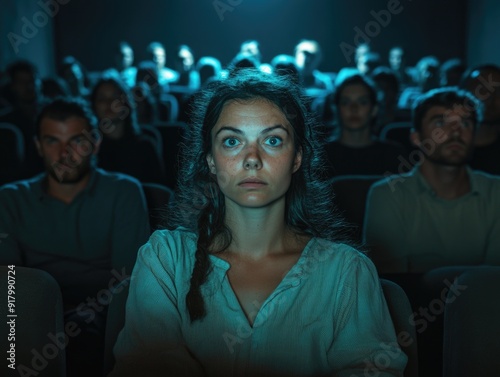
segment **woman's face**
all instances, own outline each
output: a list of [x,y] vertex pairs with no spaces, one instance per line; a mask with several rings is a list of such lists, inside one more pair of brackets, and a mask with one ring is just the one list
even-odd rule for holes
[[113,120],[118,119],[121,112],[121,107],[125,106],[120,100],[121,91],[114,85],[110,83],[106,83],[99,86],[96,93],[94,106],[96,115],[100,120],[105,118]]
[[233,204],[243,207],[250,207],[254,208],[263,207],[284,199],[292,178],[292,174],[298,170],[301,164],[301,152],[296,153],[294,144],[293,129],[282,111],[274,104],[264,99],[259,98],[250,100],[240,101],[232,100],[225,104],[217,122],[211,131],[212,145],[211,152],[207,156],[207,161],[211,173],[216,175],[218,184],[225,197],[227,207]]
[[338,106],[340,121],[340,123],[343,129],[352,130],[360,130],[371,126],[372,119],[377,114],[377,106],[373,105],[370,99],[369,91],[364,84],[353,84],[345,86],[341,93]]

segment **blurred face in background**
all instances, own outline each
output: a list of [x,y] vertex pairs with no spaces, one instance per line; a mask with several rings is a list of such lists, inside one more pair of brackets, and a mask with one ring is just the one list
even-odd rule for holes
[[364,130],[371,127],[372,121],[376,115],[379,108],[371,102],[369,90],[365,85],[358,83],[353,83],[343,88],[339,99],[338,110],[340,124],[343,130],[353,131]]
[[134,59],[134,53],[131,47],[129,46],[124,46],[120,49],[121,59],[121,65],[122,69],[125,69],[131,66],[132,66]]
[[41,82],[39,78],[31,72],[22,70],[15,73],[10,85],[11,90],[14,95],[16,99],[19,103],[32,103],[36,101],[39,95],[41,87]]
[[313,72],[318,66],[320,61],[319,50],[318,45],[312,42],[306,41],[299,44],[296,49],[295,58],[297,66],[303,74],[309,74]]
[[120,89],[111,83],[105,83],[101,84],[97,90],[93,107],[96,115],[99,120],[107,118],[107,119],[114,120],[120,119],[120,116],[123,105],[124,106],[121,100],[122,93]]
[[177,60],[177,70],[185,72],[188,72],[192,70],[194,66],[194,57],[190,50],[186,48],[181,48],[178,53]]
[[400,70],[401,69],[403,64],[404,54],[403,50],[400,48],[394,48],[390,50],[389,55],[389,62],[390,68],[396,71]]
[[152,59],[156,64],[158,69],[161,69],[165,67],[166,61],[166,54],[165,49],[160,47],[157,47],[153,49],[153,54]]

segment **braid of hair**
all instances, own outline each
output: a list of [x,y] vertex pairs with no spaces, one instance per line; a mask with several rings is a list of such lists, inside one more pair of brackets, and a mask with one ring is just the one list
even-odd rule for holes
[[209,248],[213,239],[213,235],[211,231],[210,216],[211,211],[212,211],[210,203],[207,207],[202,210],[198,222],[198,236],[197,247],[195,255],[195,262],[190,281],[190,289],[186,297],[186,303],[190,316],[191,322],[203,318],[206,314],[206,310],[203,298],[201,294],[201,287],[205,282],[207,278],[210,265],[209,256]]

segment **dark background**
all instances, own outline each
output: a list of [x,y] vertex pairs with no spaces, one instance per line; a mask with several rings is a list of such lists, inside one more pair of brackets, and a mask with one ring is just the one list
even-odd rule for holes
[[[404,46],[408,52],[408,63],[413,65],[422,56],[432,54],[442,61],[454,57],[461,57],[467,64],[500,63],[500,53],[496,38],[500,23],[500,2],[493,0],[389,0],[221,0],[217,2],[207,0],[59,0],[57,12],[43,27],[38,27],[36,36],[27,38],[28,42],[17,45],[17,54],[8,37],[9,32],[21,36],[26,20],[34,22],[37,12],[43,12],[44,5],[55,4],[57,0],[2,0],[0,7],[0,32],[6,42],[1,44],[0,69],[16,58],[28,58],[39,65],[42,75],[52,74],[56,63],[65,55],[74,55],[91,71],[104,69],[113,65],[113,50],[121,39],[127,41],[134,47],[137,62],[145,58],[145,47],[150,41],[157,40],[165,44],[167,49],[167,66],[171,61],[170,57],[178,44],[185,43],[193,48],[196,58],[206,55],[217,56],[225,65],[234,56],[243,40],[253,38],[260,41],[264,61],[270,61],[272,57],[280,53],[292,54],[295,44],[302,38],[310,38],[318,40],[323,49],[324,58],[320,68],[325,71],[336,71],[349,64],[339,45],[355,45],[356,28],[366,32],[367,27],[372,31],[367,34],[371,47],[385,58],[390,47],[397,44]],[[385,25],[374,26],[375,19],[372,13],[388,10],[388,3],[401,10],[398,14],[392,14],[389,22]],[[220,18],[215,4],[225,4],[228,8]]]

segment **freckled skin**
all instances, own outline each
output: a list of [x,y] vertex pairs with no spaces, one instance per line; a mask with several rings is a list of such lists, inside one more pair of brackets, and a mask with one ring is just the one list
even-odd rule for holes
[[[226,204],[230,206],[233,202],[238,205],[255,207],[268,205],[274,201],[283,200],[290,183],[292,175],[300,166],[300,162],[295,153],[292,128],[282,111],[275,105],[267,101],[258,99],[250,101],[233,101],[226,104],[217,122],[212,131],[212,151],[207,160],[212,173],[217,174],[218,184],[226,198]],[[260,187],[251,188],[238,185],[241,181],[250,177],[255,177],[266,183]],[[282,126],[265,132],[266,129],[278,126]],[[233,146],[227,143],[236,143]],[[235,132],[234,128],[241,132]]]

